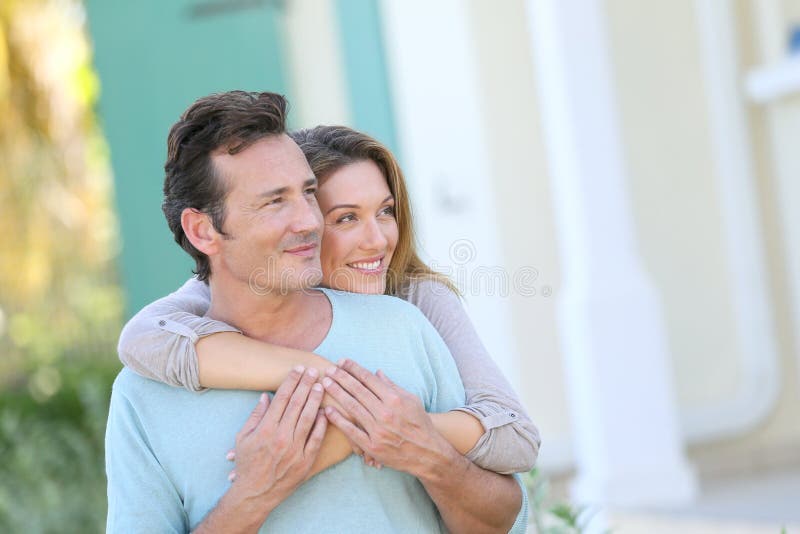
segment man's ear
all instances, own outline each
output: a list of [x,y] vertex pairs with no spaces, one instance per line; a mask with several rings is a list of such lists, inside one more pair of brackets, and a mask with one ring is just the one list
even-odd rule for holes
[[216,254],[219,249],[219,241],[221,237],[220,233],[216,231],[212,223],[210,216],[194,208],[186,208],[182,211],[181,218],[181,224],[184,232],[188,239],[196,249],[208,256]]

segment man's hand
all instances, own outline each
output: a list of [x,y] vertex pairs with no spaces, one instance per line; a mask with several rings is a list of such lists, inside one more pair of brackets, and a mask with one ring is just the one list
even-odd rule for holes
[[[324,392],[321,386],[315,383],[319,375],[316,370],[299,367],[293,370],[279,388],[270,403],[265,393],[236,437],[236,467],[232,486],[209,516],[204,521],[199,531],[208,532],[257,530],[270,513],[305,480],[318,453],[325,433],[327,421],[319,409]],[[233,522],[242,524],[242,528],[230,528]]]
[[336,426],[367,455],[388,466],[408,473],[418,478],[437,507],[449,532],[492,533],[504,533],[509,531],[520,508],[522,497],[520,488],[512,478],[482,470],[458,453],[437,431],[419,399],[395,384],[380,371],[373,374],[351,361],[344,360],[338,369],[325,371],[328,378],[323,380],[326,390],[350,415],[355,424],[346,419],[334,408],[327,407],[325,411],[330,422]]
[[347,418],[337,409],[330,406],[324,409],[329,421],[342,431],[355,446],[362,450],[365,455],[384,465],[406,472],[422,479],[438,475],[442,467],[449,465],[454,456],[460,456],[436,430],[420,399],[396,385],[380,370],[374,374],[350,360],[342,360],[340,367],[327,370],[323,383],[327,392],[346,412]]

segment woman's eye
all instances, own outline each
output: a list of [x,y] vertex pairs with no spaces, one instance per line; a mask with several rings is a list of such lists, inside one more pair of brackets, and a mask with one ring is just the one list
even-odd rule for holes
[[395,214],[395,210],[394,206],[387,206],[380,211],[379,214],[382,215],[394,216]]
[[356,220],[356,219],[354,214],[346,214],[337,219],[336,223],[351,222]]

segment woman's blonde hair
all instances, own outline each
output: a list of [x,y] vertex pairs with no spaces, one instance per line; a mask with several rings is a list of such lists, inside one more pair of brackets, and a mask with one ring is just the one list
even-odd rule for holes
[[398,242],[388,269],[385,294],[397,295],[406,290],[414,280],[431,279],[442,283],[457,294],[457,289],[447,277],[433,270],[419,258],[416,248],[416,243],[410,202],[404,177],[397,161],[389,150],[377,140],[365,134],[344,126],[323,126],[300,130],[290,134],[305,154],[312,170],[321,183],[334,172],[349,164],[367,160],[373,161],[383,173],[390,191],[395,200],[395,216],[399,231]]

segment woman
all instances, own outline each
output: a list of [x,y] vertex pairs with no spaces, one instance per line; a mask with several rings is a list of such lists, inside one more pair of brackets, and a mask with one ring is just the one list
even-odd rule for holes
[[[376,140],[346,127],[321,126],[292,134],[320,182],[317,197],[325,225],[320,252],[324,286],[345,291],[394,295],[415,304],[437,329],[453,355],[467,395],[467,404],[458,410],[442,414],[431,414],[436,429],[458,450],[478,466],[501,474],[531,470],[538,454],[539,435],[508,384],[480,342],[451,283],[422,262],[416,253],[409,200],[402,173],[392,154]],[[322,373],[333,364],[316,354],[263,343],[246,337],[228,325],[201,316],[208,310],[210,296],[207,284],[191,278],[180,290],[143,308],[122,330],[119,347],[120,360],[138,373],[163,382],[192,389],[213,388],[275,390],[295,364],[316,368]],[[163,346],[171,347],[169,354],[164,354]]]

